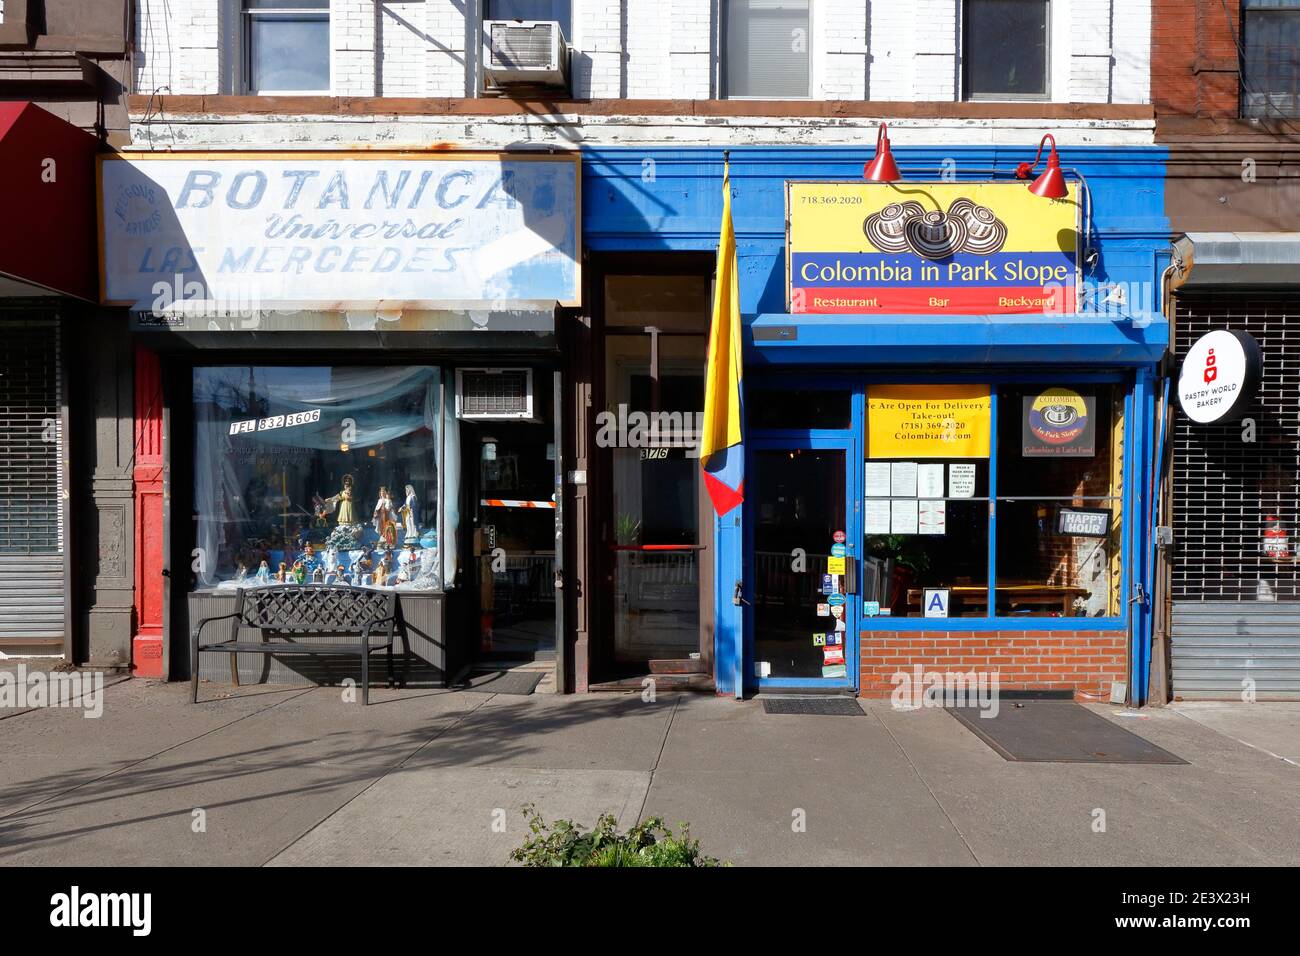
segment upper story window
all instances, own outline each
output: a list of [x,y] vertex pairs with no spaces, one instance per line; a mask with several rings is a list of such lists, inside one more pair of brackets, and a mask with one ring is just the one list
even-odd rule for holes
[[769,99],[806,98],[810,96],[810,0],[723,0],[722,49],[724,96]]
[[327,92],[330,88],[330,25],[329,0],[242,0],[241,19],[243,86],[246,92],[256,94],[314,92]]
[[565,40],[573,40],[571,26],[571,0],[486,0],[484,7],[484,20],[493,20],[558,21]]
[[1300,116],[1300,0],[1242,0],[1243,61],[1241,74],[1242,112],[1244,116],[1262,118],[1283,116],[1290,117]]
[[1042,99],[1048,97],[1048,40],[1050,17],[1049,0],[965,0],[963,28],[963,90],[966,99]]

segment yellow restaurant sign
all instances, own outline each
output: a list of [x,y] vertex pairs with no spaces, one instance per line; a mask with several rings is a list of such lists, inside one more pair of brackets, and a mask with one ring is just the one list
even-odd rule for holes
[[787,185],[787,267],[790,313],[921,314],[964,314],[1065,313],[1076,311],[1078,202],[1076,184],[1070,183],[1068,197],[1048,201],[1030,193],[1024,182],[901,183],[789,181]]
[[872,459],[987,458],[990,450],[991,399],[989,385],[873,385],[868,388],[867,457]]

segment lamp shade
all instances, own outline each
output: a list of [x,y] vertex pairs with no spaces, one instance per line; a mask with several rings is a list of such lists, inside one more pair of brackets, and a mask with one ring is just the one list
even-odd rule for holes
[[1053,146],[1048,159],[1046,168],[1043,173],[1036,178],[1029,188],[1030,192],[1040,197],[1048,199],[1056,199],[1065,198],[1068,194],[1068,190],[1057,152]]
[[901,177],[891,152],[886,125],[882,123],[878,132],[877,150],[875,156],[864,168],[864,179],[877,182],[897,182]]
[[1045,134],[1041,141],[1033,163],[1022,163],[1017,167],[1016,176],[1021,179],[1028,179],[1041,156],[1044,145],[1050,144],[1050,150],[1045,170],[1029,186],[1030,192],[1042,198],[1051,199],[1065,198],[1068,194],[1068,189],[1055,144],[1054,137],[1050,134]]

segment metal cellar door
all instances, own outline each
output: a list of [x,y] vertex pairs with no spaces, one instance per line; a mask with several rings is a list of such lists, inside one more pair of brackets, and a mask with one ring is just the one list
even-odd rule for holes
[[6,334],[0,338],[0,649],[8,653],[58,654],[64,651],[66,586],[63,464],[65,435],[62,414],[59,333],[57,322],[6,322]]

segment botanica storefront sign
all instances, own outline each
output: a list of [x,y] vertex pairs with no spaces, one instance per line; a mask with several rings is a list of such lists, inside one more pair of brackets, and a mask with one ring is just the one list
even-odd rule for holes
[[254,305],[336,308],[415,303],[553,301],[577,305],[579,294],[578,159],[572,155],[390,154],[376,153],[263,157],[258,154],[121,154],[105,157],[100,168],[100,212],[103,271],[100,296],[109,303],[151,307],[161,288],[191,299]]

